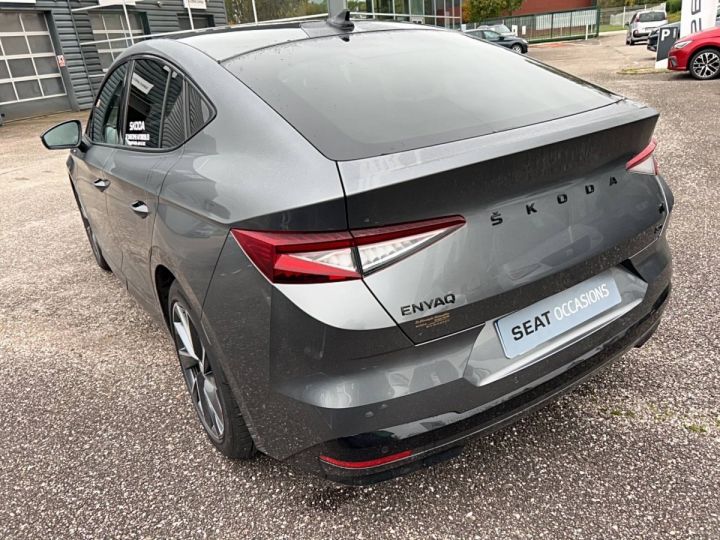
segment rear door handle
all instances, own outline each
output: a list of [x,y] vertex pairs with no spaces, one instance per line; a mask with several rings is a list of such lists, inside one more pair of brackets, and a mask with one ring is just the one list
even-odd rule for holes
[[136,201],[130,205],[131,208],[134,212],[142,217],[146,217],[149,212],[148,206],[144,202],[140,201]]
[[109,180],[103,179],[97,179],[97,180],[93,182],[93,185],[101,191],[107,188],[110,184]]

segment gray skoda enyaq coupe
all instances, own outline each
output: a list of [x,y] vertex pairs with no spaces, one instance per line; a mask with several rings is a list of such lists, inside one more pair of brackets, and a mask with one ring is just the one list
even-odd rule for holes
[[495,431],[570,389],[631,348],[642,345],[657,328],[670,291],[671,261],[665,234],[674,199],[653,158],[657,112],[533,60],[447,29],[350,19],[343,13],[329,20],[200,32],[173,39],[150,39],[130,47],[114,62],[103,81],[84,133],[76,121],[58,125],[42,135],[47,148],[71,148],[67,163],[71,185],[95,258],[103,269],[112,271],[172,335],[191,400],[212,444],[229,458],[249,458],[259,451],[341,483],[377,482],[456,455],[470,437]]

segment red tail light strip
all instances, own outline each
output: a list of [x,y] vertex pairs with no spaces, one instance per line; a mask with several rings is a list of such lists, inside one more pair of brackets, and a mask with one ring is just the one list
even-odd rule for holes
[[401,460],[410,457],[412,454],[412,450],[406,450],[401,452],[366,461],[348,461],[336,459],[328,456],[320,455],[319,459],[324,462],[334,466],[349,469],[364,469],[376,467]]
[[280,283],[312,283],[341,281],[351,279],[358,279],[362,276],[353,269],[347,269],[290,256],[294,253],[303,253],[333,250],[349,250],[353,244],[353,239],[349,232],[312,233],[286,233],[251,231],[234,229],[230,232],[246,254],[269,280]]
[[[367,265],[364,273],[392,263],[430,244],[463,225],[465,221],[460,215],[385,227],[323,233],[289,232],[268,232],[233,229],[231,233],[239,245],[256,266],[273,283],[318,283],[360,279],[363,274],[361,262],[366,255],[366,247],[398,240],[403,245],[392,254],[362,263]],[[438,230],[437,238],[427,234]],[[426,237],[418,239],[422,234]]]
[[384,227],[352,230],[350,232],[355,241],[356,245],[364,245],[382,242],[420,234],[434,230],[456,228],[465,224],[465,219],[459,215],[445,218],[438,218],[420,222],[414,222]]
[[[658,170],[657,163],[653,155],[658,143],[654,137],[650,142],[647,147],[629,161],[626,163],[626,170],[631,170],[642,164],[648,159],[653,159],[653,165],[652,170],[655,172],[650,174],[658,174]],[[647,174],[647,172],[641,171],[634,171]]]

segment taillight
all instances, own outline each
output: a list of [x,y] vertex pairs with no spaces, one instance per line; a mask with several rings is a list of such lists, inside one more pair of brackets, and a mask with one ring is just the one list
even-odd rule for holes
[[264,232],[232,229],[232,235],[249,258],[270,281],[277,283],[319,283],[357,279],[399,260],[440,239],[463,225],[465,221],[462,217],[457,216],[385,227],[326,233],[284,232]]
[[655,175],[659,174],[658,164],[654,155],[654,152],[657,146],[657,141],[653,138],[648,146],[642,151],[629,161],[626,163],[626,169],[630,172],[642,174]]

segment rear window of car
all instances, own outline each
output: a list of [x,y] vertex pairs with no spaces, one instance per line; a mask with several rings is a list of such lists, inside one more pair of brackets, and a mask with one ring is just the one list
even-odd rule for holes
[[657,22],[665,20],[666,16],[664,12],[654,11],[656,12],[650,12],[640,13],[637,20],[640,22]]
[[451,31],[419,30],[356,33],[350,36],[332,36],[279,45],[241,55],[224,63],[225,67],[248,86],[310,141],[321,153],[334,160],[351,160],[415,149],[511,129],[579,113],[607,105],[621,99],[587,83],[582,83],[552,68],[500,48]]

